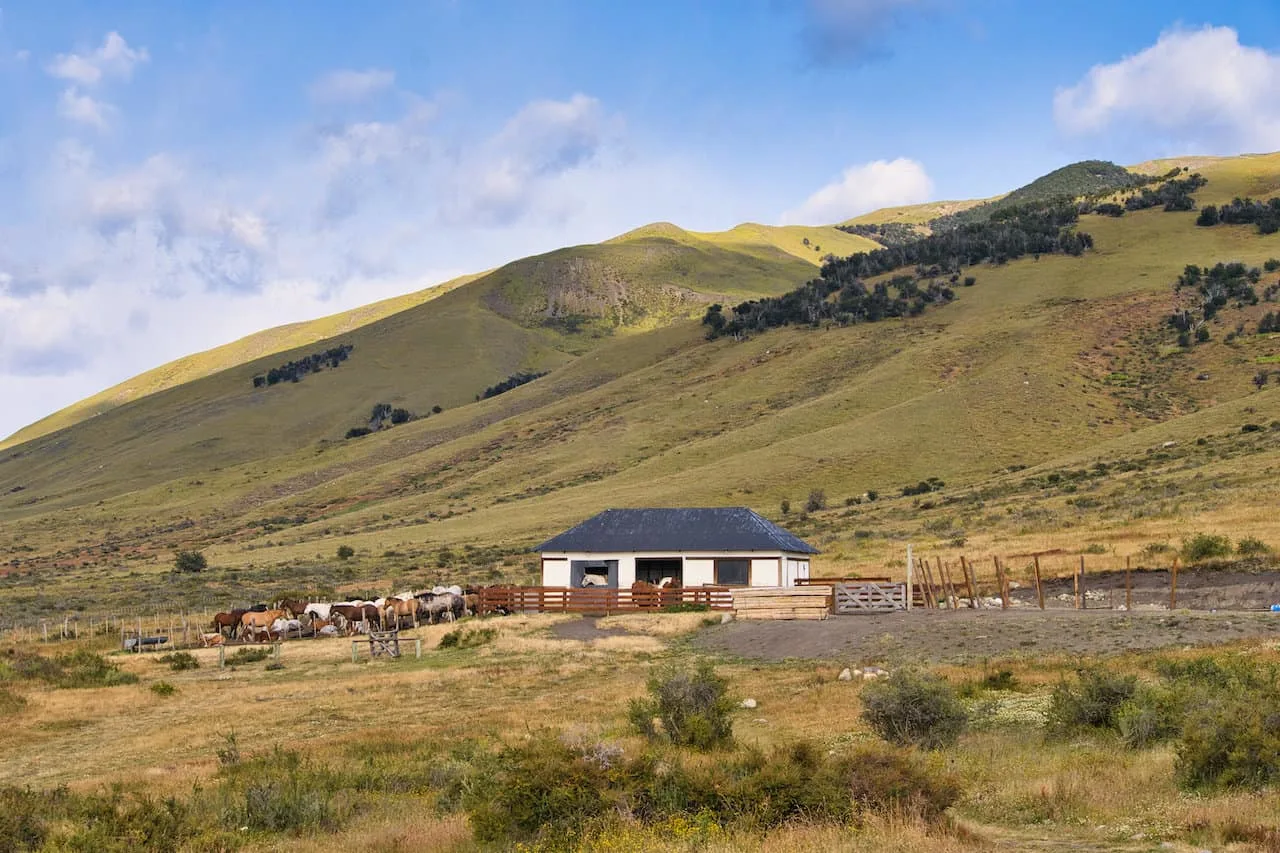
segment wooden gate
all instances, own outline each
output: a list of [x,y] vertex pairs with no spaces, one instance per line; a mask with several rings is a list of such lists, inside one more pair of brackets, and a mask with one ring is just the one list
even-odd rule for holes
[[855,585],[838,584],[834,588],[834,609],[837,614],[848,614],[905,610],[907,605],[906,583],[863,583]]

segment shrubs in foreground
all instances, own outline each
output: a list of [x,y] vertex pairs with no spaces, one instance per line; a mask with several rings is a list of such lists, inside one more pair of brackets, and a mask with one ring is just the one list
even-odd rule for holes
[[1116,732],[1124,745],[1138,750],[1174,740],[1176,752],[1175,773],[1177,783],[1186,790],[1257,789],[1280,784],[1280,670],[1274,665],[1242,660],[1219,661],[1211,656],[1182,661],[1162,661],[1157,664],[1158,683],[1139,682],[1135,677],[1110,674],[1096,669],[1081,670],[1076,683],[1062,683],[1054,690],[1049,711],[1049,732],[1060,735],[1088,730]]
[[660,671],[648,680],[649,698],[632,700],[628,710],[629,721],[637,731],[651,740],[664,739],[674,744],[704,750],[726,746],[732,742],[732,715],[735,702],[727,695],[727,683],[716,674],[707,661],[692,670],[671,668]]
[[65,654],[50,656],[8,648],[0,658],[0,683],[7,681],[42,681],[58,688],[81,688],[104,687],[137,683],[138,676],[120,670],[117,665],[100,655],[86,649],[81,649]]
[[893,810],[935,820],[959,797],[959,788],[953,779],[929,768],[916,757],[883,747],[866,747],[836,756],[808,741],[780,747],[768,753],[752,748],[735,751],[712,762],[684,763],[678,754],[626,756],[620,749],[599,745],[572,745],[550,732],[540,732],[525,743],[505,747],[479,770],[463,801],[478,841],[505,844],[534,840],[547,844],[573,842],[626,816],[649,825],[685,815],[750,830],[768,830],[796,820],[831,823],[857,823],[865,813]]
[[903,670],[886,680],[872,682],[864,687],[861,698],[863,706],[862,717],[884,740],[900,745],[913,745],[928,749],[936,749],[954,744],[968,723],[968,714],[953,688],[945,680],[930,674]]

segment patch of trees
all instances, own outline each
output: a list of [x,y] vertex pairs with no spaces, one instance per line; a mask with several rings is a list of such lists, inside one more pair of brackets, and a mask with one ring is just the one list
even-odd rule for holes
[[506,392],[546,375],[547,371],[541,372],[517,372],[501,382],[487,388],[477,399],[488,399]]
[[1240,307],[1257,304],[1259,299],[1254,286],[1263,274],[1260,269],[1237,262],[1225,264],[1220,262],[1211,268],[1188,264],[1176,284],[1176,290],[1180,291],[1185,288],[1194,289],[1199,297],[1199,304],[1194,307],[1175,310],[1169,319],[1169,324],[1179,332],[1179,345],[1189,348],[1193,341],[1202,342],[1209,340],[1210,334],[1205,324],[1216,316],[1219,311],[1233,301]]
[[1182,169],[1174,169],[1160,179],[1138,174],[1108,161],[1090,160],[1068,165],[1043,176],[997,200],[937,218],[929,223],[934,230],[945,230],[968,224],[987,221],[1000,211],[1010,208],[1053,201],[1102,198],[1123,190],[1141,187],[1159,180],[1167,180],[1180,173]]
[[1196,208],[1192,194],[1208,182],[1199,172],[1184,178],[1166,180],[1155,188],[1145,187],[1138,193],[1130,196],[1124,201],[1125,210],[1133,211],[1162,206],[1166,212],[1179,211],[1188,211]]
[[1259,234],[1273,234],[1280,230],[1280,196],[1264,201],[1256,201],[1250,198],[1236,198],[1231,202],[1218,207],[1209,204],[1203,208],[1197,220],[1197,225],[1207,227],[1223,224],[1255,224]]
[[[1109,202],[1096,205],[1092,208],[1092,212],[1101,215],[1116,217],[1123,216],[1126,211],[1125,207],[1119,204]],[[1081,210],[1082,213],[1087,211]]]
[[913,485],[909,485],[902,488],[901,493],[904,497],[927,494],[933,492],[942,490],[945,486],[945,482],[936,477],[932,477]]
[[[843,325],[919,314],[929,306],[953,301],[955,285],[972,286],[977,280],[972,276],[961,277],[962,266],[985,262],[1002,263],[1024,256],[1051,253],[1079,255],[1093,246],[1092,236],[1072,229],[1079,216],[1075,204],[1067,200],[1008,207],[992,214],[989,221],[969,224],[919,238],[903,245],[874,250],[831,261],[823,265],[819,277],[784,295],[741,303],[726,317],[723,305],[710,305],[703,317],[708,339],[795,324],[818,325],[825,320]],[[904,268],[915,271],[869,285],[863,280]]]
[[1258,333],[1261,334],[1280,333],[1280,315],[1274,312],[1270,312],[1262,318],[1259,324]]
[[887,247],[898,247],[920,238],[922,234],[915,225],[904,223],[864,224],[835,225],[838,230],[873,240]]
[[[347,439],[362,437],[377,431],[418,419],[418,415],[403,407],[392,407],[390,403],[378,402],[372,409],[367,424],[349,429],[345,435]],[[443,410],[438,406],[434,406],[432,412],[437,413]]]
[[351,344],[343,344],[270,369],[266,374],[253,376],[253,388],[275,385],[282,382],[298,382],[309,373],[319,372],[327,367],[335,369],[346,361],[353,348]]

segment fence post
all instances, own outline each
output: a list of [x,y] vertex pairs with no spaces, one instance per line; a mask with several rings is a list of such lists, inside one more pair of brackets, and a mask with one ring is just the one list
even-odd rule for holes
[[1080,557],[1080,562],[1079,573],[1080,577],[1079,586],[1079,609],[1087,609],[1086,588],[1086,566],[1085,557],[1082,553]]
[[960,563],[963,577],[970,601],[970,607],[976,609],[980,606],[976,597],[975,590],[975,585],[970,576],[969,566],[964,556],[960,555]]
[[422,641],[420,637],[414,637],[415,647],[415,658],[420,660],[422,652]]
[[218,647],[218,664],[219,668],[225,668],[225,661],[226,653],[225,646],[220,644]]
[[1038,556],[1034,554],[1033,559],[1034,576],[1039,607],[1043,611],[1045,608],[1045,602],[1043,590],[1041,573]]
[[907,545],[906,568],[907,594],[907,611],[912,610],[912,600],[914,596],[913,575],[913,564],[912,549],[910,544]]
[[1177,593],[1177,577],[1179,566],[1179,558],[1174,556],[1171,572],[1170,610],[1176,609]]

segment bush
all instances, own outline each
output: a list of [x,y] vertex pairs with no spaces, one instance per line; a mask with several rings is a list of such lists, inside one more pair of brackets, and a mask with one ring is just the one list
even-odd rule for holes
[[1104,729],[1117,729],[1119,711],[1122,705],[1133,697],[1137,689],[1136,677],[1116,675],[1097,669],[1080,669],[1075,687],[1063,681],[1053,689],[1047,716],[1048,728],[1052,733],[1067,734],[1083,728]]
[[352,558],[355,554],[355,549],[348,545],[342,545],[337,548],[336,556],[339,560],[346,560]]
[[224,767],[222,781],[217,791],[219,823],[231,831],[246,827],[251,831],[294,832],[337,829],[342,822],[343,810],[333,802],[332,792],[340,787],[340,781],[328,770],[305,763],[298,753],[277,748],[270,755]]
[[1192,563],[1224,558],[1231,556],[1233,549],[1231,541],[1228,537],[1224,536],[1200,533],[1183,540],[1181,551],[1181,555],[1186,562]]
[[179,551],[175,554],[174,563],[174,571],[182,573],[195,573],[203,571],[208,565],[207,559],[201,551]]
[[550,732],[540,732],[524,743],[503,748],[497,755],[476,764],[462,799],[478,841],[506,846],[533,840],[546,847],[581,845],[583,839],[597,835],[623,814],[650,826],[677,818],[697,818],[758,831],[796,822],[855,823],[866,813],[899,812],[934,820],[960,796],[954,779],[935,773],[911,756],[881,747],[865,747],[839,756],[809,742],[780,746],[767,754],[754,748],[730,754],[715,762],[687,765],[676,755],[626,757],[621,749],[603,744],[568,744]]
[[491,627],[485,628],[457,628],[448,632],[442,636],[438,647],[462,649],[478,647],[491,642],[496,638],[497,630]]
[[827,502],[825,491],[820,489],[815,489],[810,492],[806,501],[805,509],[809,512],[815,512],[825,509]]
[[271,653],[271,649],[266,647],[250,648],[243,647],[238,649],[233,653],[225,658],[225,663],[232,666],[248,664],[259,662],[266,659]]
[[199,668],[199,663],[195,656],[187,652],[172,652],[159,657],[156,662],[159,663],[168,664],[171,671],[181,671],[194,670]]
[[1116,726],[1125,745],[1132,749],[1145,749],[1174,738],[1180,733],[1185,710],[1183,695],[1172,689],[1156,687],[1140,686],[1131,698],[1123,703],[1116,712]]
[[1236,553],[1241,556],[1261,556],[1270,554],[1272,550],[1270,546],[1258,539],[1253,537],[1247,537],[1238,541],[1236,547]]
[[[732,740],[732,716],[734,704],[727,694],[727,685],[714,671],[710,663],[703,662],[693,671],[672,667],[661,670],[648,680],[649,699],[633,699],[628,710],[629,719],[636,730],[650,739],[664,737],[673,743],[706,750],[728,745]],[[654,725],[655,718],[661,722],[661,731]]]
[[366,436],[372,433],[374,431],[368,427],[351,427],[345,434],[344,438],[349,439],[357,438]]
[[783,499],[780,504],[780,508],[781,514],[785,516],[789,514],[791,508],[789,500]]
[[901,671],[889,679],[870,683],[862,691],[862,718],[884,739],[899,745],[915,745],[928,749],[935,749],[954,744],[968,722],[968,716],[956,693],[946,681],[932,674]]
[[158,696],[165,697],[171,696],[176,693],[176,689],[173,684],[165,681],[158,681],[150,685],[150,690]]
[[1199,705],[1190,712],[1183,726],[1183,733],[1177,748],[1175,771],[1179,786],[1192,791],[1239,788],[1255,790],[1280,783],[1280,700],[1273,694],[1268,696],[1255,694],[1214,700]]

